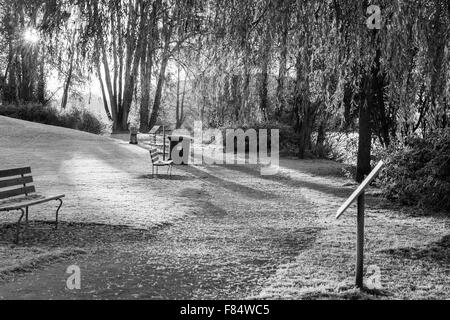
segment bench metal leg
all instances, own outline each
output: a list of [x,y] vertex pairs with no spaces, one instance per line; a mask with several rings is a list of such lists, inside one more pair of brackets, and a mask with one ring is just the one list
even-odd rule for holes
[[17,209],[21,211],[21,215],[17,223],[16,237],[15,242],[17,245],[19,242],[20,226],[21,221],[25,214],[25,213],[24,209],[20,208],[21,209]]
[[25,231],[27,234],[28,230],[28,224],[29,218],[28,220],[29,207],[26,207],[25,210]]
[[58,227],[58,217],[59,211],[63,203],[62,199],[57,199],[60,203],[56,211],[56,214],[55,229],[59,228]]

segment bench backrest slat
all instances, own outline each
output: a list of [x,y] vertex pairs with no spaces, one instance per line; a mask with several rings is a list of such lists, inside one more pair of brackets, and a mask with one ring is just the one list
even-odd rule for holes
[[26,185],[33,182],[32,176],[26,174],[31,174],[31,167],[24,167],[22,168],[14,168],[12,169],[0,170],[0,199],[4,199],[17,196],[23,195],[27,195],[36,191],[34,186]]
[[16,189],[8,190],[0,192],[0,199],[3,199],[20,195],[24,195],[35,192],[35,187],[33,186],[26,186],[28,187],[24,187]]
[[25,177],[9,179],[5,180],[0,180],[0,188],[4,188],[9,187],[20,185],[25,185],[28,183],[34,182],[32,176],[25,176]]
[[151,149],[150,152],[150,156],[152,163],[154,163],[158,161],[159,161],[159,152],[155,149]]
[[160,130],[160,126],[155,126],[150,130],[149,134],[155,134]]
[[0,178],[22,175],[31,173],[31,168],[29,167],[24,167],[22,168],[17,168],[4,170],[0,170]]

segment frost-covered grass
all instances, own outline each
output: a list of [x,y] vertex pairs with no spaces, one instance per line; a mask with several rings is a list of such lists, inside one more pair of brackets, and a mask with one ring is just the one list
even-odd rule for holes
[[[354,286],[356,226],[356,212],[354,204],[340,220],[333,219],[337,209],[350,194],[354,187],[346,187],[345,179],[336,177],[331,173],[338,172],[338,165],[325,161],[304,161],[282,160],[283,174],[290,183],[299,187],[303,196],[316,205],[316,211],[319,216],[317,224],[321,229],[313,246],[307,250],[300,251],[295,261],[282,264],[259,295],[260,298],[292,299],[450,299],[450,219],[444,215],[427,216],[413,208],[396,206],[377,196],[366,196],[365,259],[365,281],[369,280],[375,274],[366,268],[370,266],[380,270],[380,290],[371,290],[361,291]],[[376,194],[375,190],[370,190],[369,194]]]
[[[1,216],[0,267],[17,276],[19,282],[3,281],[0,285],[0,296],[20,297],[22,293],[41,298],[39,289],[45,284],[47,298],[78,298],[64,291],[64,283],[61,279],[72,253],[82,265],[85,291],[79,293],[84,298],[243,298],[247,297],[289,299],[450,299],[449,270],[449,218],[437,215],[429,216],[417,214],[414,209],[400,207],[383,201],[372,188],[367,196],[365,266],[376,266],[380,271],[381,290],[361,291],[353,286],[356,224],[354,205],[339,221],[334,219],[334,213],[355,187],[342,173],[344,165],[331,161],[280,159],[281,170],[276,176],[261,176],[258,166],[176,166],[172,179],[162,176],[154,180],[149,176],[148,151],[121,141],[116,141],[75,131],[0,117],[0,143],[3,167],[32,165],[38,189],[49,193],[66,192],[66,201],[61,212],[61,228],[55,233],[46,221],[53,220],[53,207],[32,208],[30,219],[34,221],[29,235],[17,246],[11,244],[14,234],[14,214]],[[22,275],[23,268],[33,274]],[[155,232],[161,224],[168,227]],[[373,275],[366,272],[366,279]]]

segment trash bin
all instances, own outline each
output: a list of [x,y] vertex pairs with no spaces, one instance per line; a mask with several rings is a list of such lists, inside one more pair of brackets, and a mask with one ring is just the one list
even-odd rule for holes
[[187,136],[175,135],[168,136],[169,142],[169,160],[173,160],[175,165],[187,165],[189,161],[190,149],[190,145],[192,138]]
[[138,129],[135,127],[131,127],[130,130],[130,139],[129,143],[132,144],[133,144],[137,145],[138,143],[137,135],[138,133]]

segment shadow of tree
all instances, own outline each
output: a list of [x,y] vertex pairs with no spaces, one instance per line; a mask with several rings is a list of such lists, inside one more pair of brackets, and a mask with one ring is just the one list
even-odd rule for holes
[[[97,246],[107,246],[145,241],[149,241],[155,237],[157,231],[155,228],[149,229],[139,229],[127,226],[103,224],[89,223],[60,222],[56,231],[52,222],[35,220],[29,222],[28,231],[25,231],[24,225],[22,225],[19,246],[58,247],[86,247],[91,248]],[[16,233],[16,223],[0,224],[0,244],[12,244]]]
[[191,181],[197,179],[193,176],[181,175],[175,175],[169,176],[171,175],[161,174],[152,176],[152,174],[148,174],[146,175],[141,175],[136,178],[141,179],[157,179],[161,180],[178,181]]
[[280,173],[273,175],[261,175],[260,171],[259,166],[255,165],[229,165],[225,164],[220,166],[225,168],[231,170],[242,172],[253,176],[261,179],[268,180],[280,183],[288,186],[302,188],[302,187],[312,189],[335,196],[345,198],[353,191],[354,187],[336,187],[325,184],[322,184],[310,181],[301,180],[297,179],[293,179],[289,175]]
[[279,197],[272,193],[264,191],[249,187],[245,185],[232,181],[221,178],[211,173],[204,170],[199,169],[194,166],[183,166],[181,169],[186,172],[203,181],[214,184],[220,187],[239,194],[250,198],[263,199],[274,199]]
[[446,264],[450,264],[450,235],[445,235],[440,241],[429,243],[422,247],[407,247],[391,249],[383,250],[381,252],[393,255],[402,258],[410,259],[415,260],[431,260],[440,263]]

